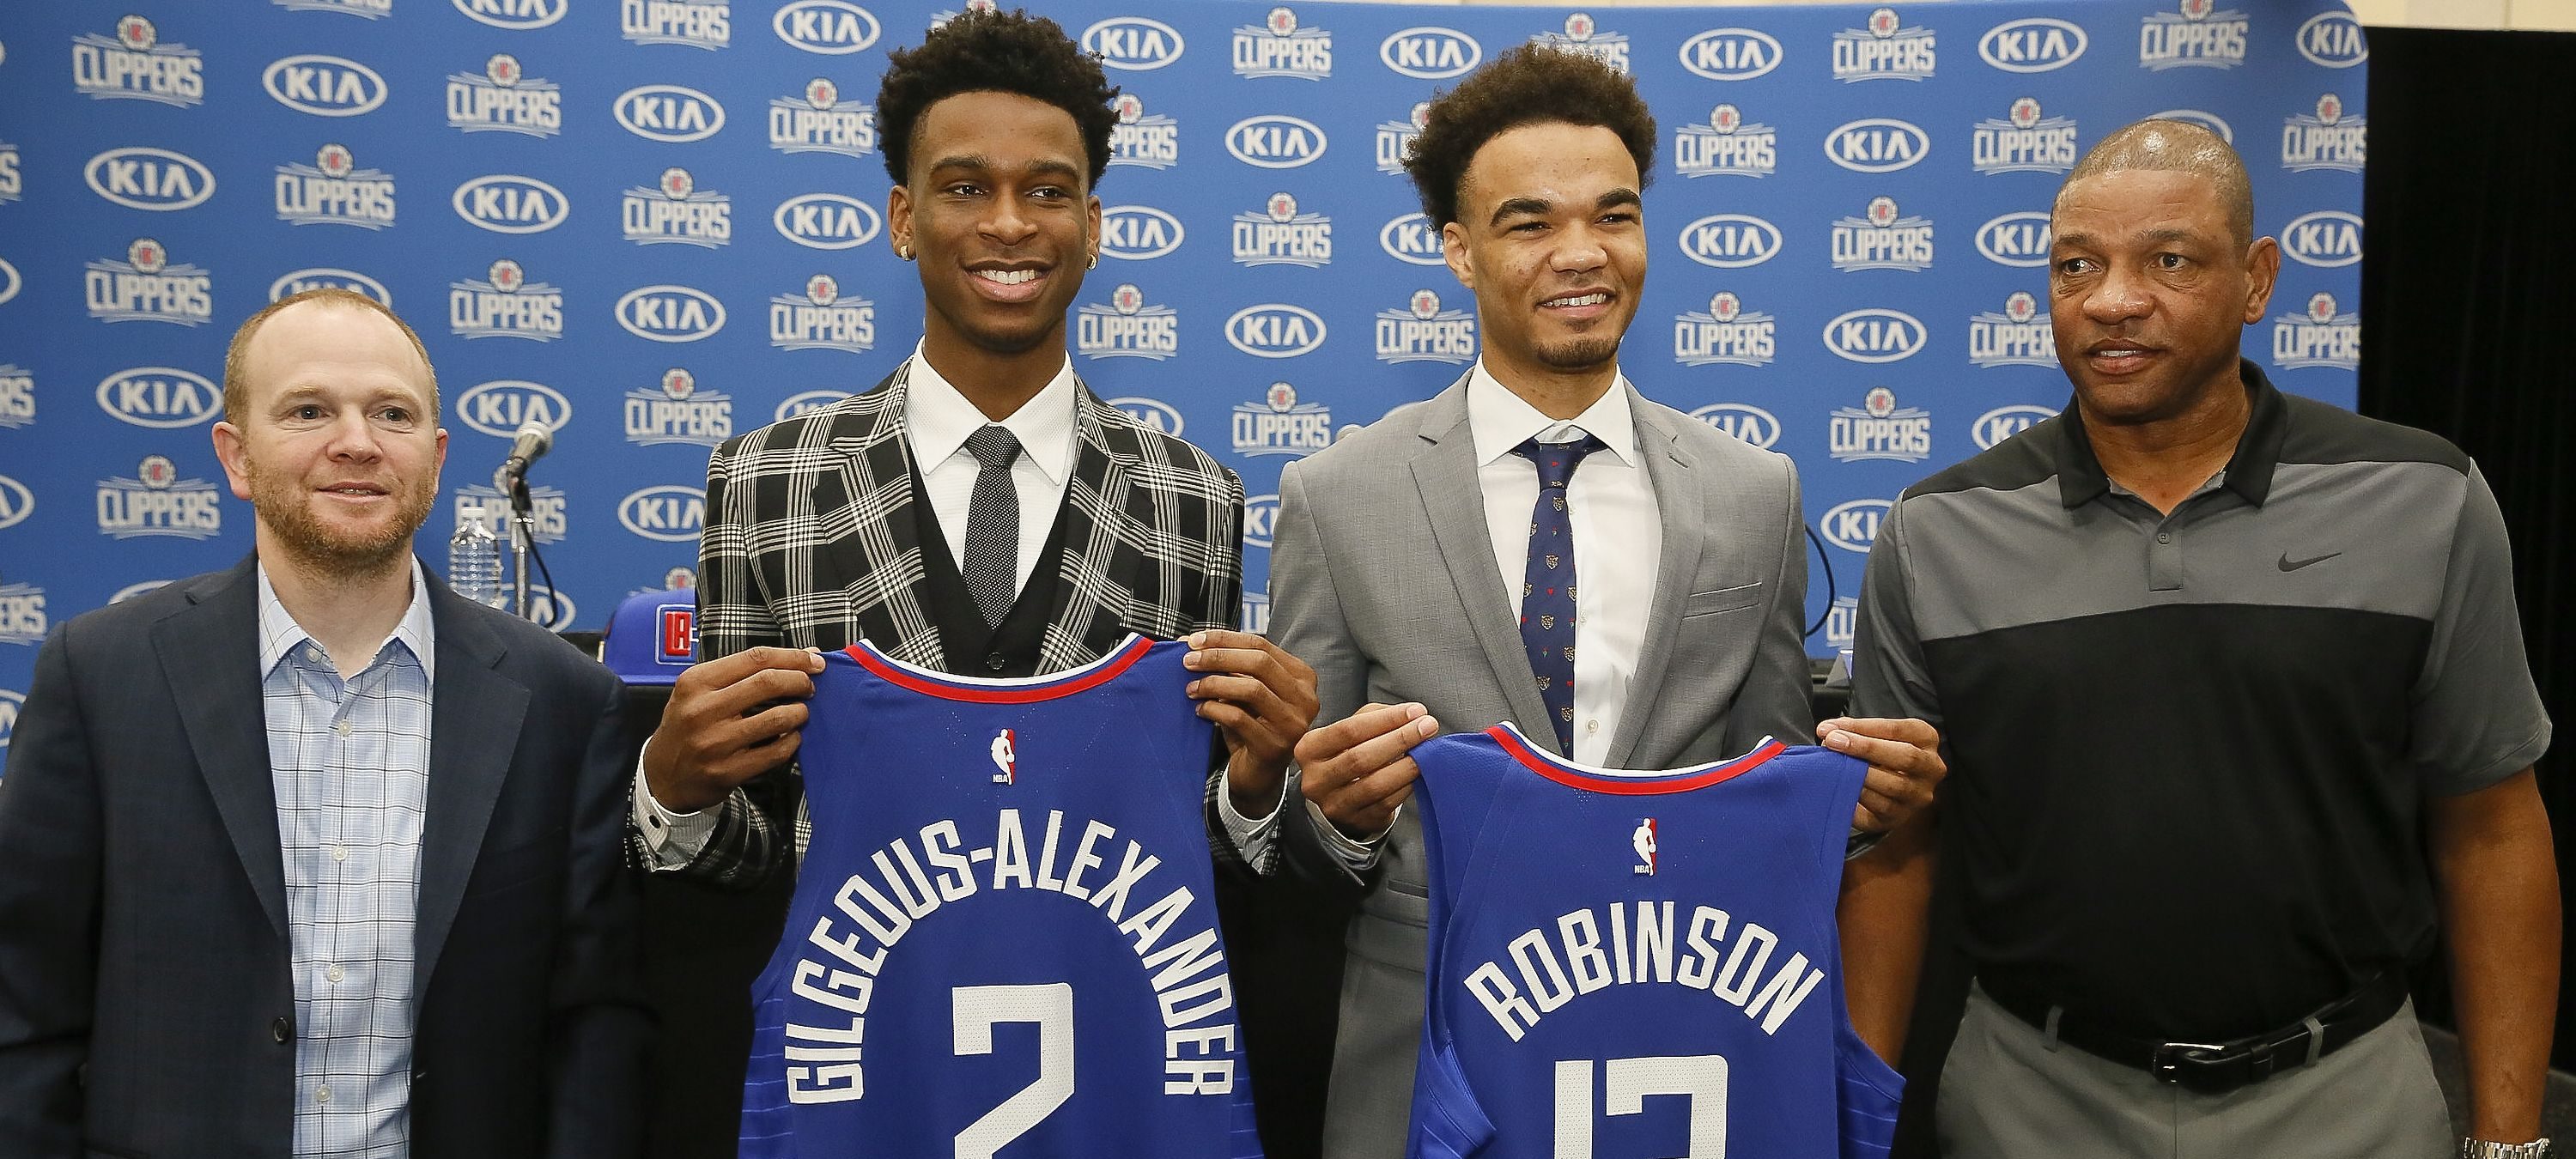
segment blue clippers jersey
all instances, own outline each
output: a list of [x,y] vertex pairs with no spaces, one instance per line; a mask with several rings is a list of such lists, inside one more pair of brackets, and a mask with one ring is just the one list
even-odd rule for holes
[[747,1158],[1136,1156],[1257,1157],[1248,1082],[1213,897],[1213,875],[1202,808],[1212,735],[1186,695],[1185,645],[1131,638],[1102,660],[1065,674],[1021,680],[959,678],[901,665],[862,643],[825,657],[799,754],[814,828],[781,945],[759,980],[739,1153]]
[[1737,760],[1670,772],[1636,773],[1582,767],[1542,753],[1507,725],[1431,741],[1414,748],[1431,889],[1427,1006],[1408,1154],[1415,1159],[1685,1156],[1689,1159],[1875,1159],[1889,1150],[1903,1081],[1848,1026],[1834,917],[1849,823],[1866,766],[1849,756],[1770,741]]

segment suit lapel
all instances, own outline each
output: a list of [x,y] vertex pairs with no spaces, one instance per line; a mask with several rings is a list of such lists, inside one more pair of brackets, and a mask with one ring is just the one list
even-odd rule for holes
[[941,670],[948,668],[940,638],[920,601],[917,589],[924,572],[917,518],[912,510],[914,468],[904,430],[909,359],[890,376],[834,422],[822,436],[839,469],[817,473],[810,502],[817,531],[823,539],[809,591],[848,593],[847,639],[818,638],[814,643],[831,650],[861,637],[908,663]]
[[496,670],[507,649],[457,596],[433,579],[430,583],[437,658],[432,710],[431,742],[415,936],[416,992],[427,986],[479,854],[498,797],[509,772],[529,701],[528,688]]
[[1109,446],[1098,410],[1107,406],[1077,379],[1074,457],[1065,499],[1067,524],[1054,602],[1040,646],[1039,671],[1050,672],[1075,667],[1105,654],[1127,631],[1126,597],[1136,589],[1135,577],[1126,573],[1142,557],[1132,550],[1122,550],[1118,524],[1128,507],[1129,485],[1127,468]]
[[1419,434],[1424,443],[1416,451],[1411,464],[1424,513],[1458,596],[1466,608],[1469,630],[1483,649],[1514,720],[1530,726],[1532,741],[1555,751],[1554,729],[1541,727],[1549,720],[1513,614],[1518,602],[1510,597],[1494,555],[1466,406],[1466,379],[1462,379],[1429,403]]
[[1625,767],[1650,718],[1672,659],[1682,611],[1708,539],[1707,505],[1700,478],[1671,431],[1664,426],[1665,416],[1625,384],[1635,421],[1639,451],[1651,481],[1662,530],[1660,558],[1637,668],[1625,699],[1620,726],[1606,762],[1612,767]]
[[259,671],[258,604],[255,557],[224,574],[199,581],[186,594],[193,605],[156,623],[151,632],[157,661],[164,675],[193,674],[174,696],[189,747],[261,905],[280,940],[289,936],[275,795]]

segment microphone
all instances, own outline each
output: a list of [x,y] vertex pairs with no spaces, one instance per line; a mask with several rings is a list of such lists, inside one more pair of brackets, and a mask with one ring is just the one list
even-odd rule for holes
[[513,483],[523,479],[527,468],[550,451],[552,443],[552,430],[542,422],[531,420],[518,429],[507,459],[495,472],[495,488],[506,495],[514,490]]

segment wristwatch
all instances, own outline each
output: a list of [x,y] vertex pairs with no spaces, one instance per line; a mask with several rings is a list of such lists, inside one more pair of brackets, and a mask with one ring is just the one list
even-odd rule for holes
[[2459,1153],[2460,1159],[2543,1159],[2547,1155],[2551,1141],[2544,1137],[2528,1143],[2508,1144],[2470,1138],[2462,1138]]

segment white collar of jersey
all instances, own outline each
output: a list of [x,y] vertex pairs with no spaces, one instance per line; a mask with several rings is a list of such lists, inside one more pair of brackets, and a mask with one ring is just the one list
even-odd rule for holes
[[1549,752],[1529,739],[1528,735],[1514,722],[1507,720],[1497,726],[1509,732],[1529,756],[1566,771],[1600,778],[1637,781],[1677,779],[1722,768],[1763,752],[1777,743],[1774,737],[1766,735],[1744,754],[1697,765],[1665,770],[1641,770],[1612,768],[1581,763]]
[[975,677],[944,672],[900,661],[862,638],[844,651],[852,660],[897,684],[917,692],[960,700],[1045,700],[1086,690],[1118,676],[1144,656],[1154,642],[1131,631],[1098,659],[1074,668],[1028,677]]
[[[925,474],[959,453],[968,437],[992,421],[929,364],[918,343],[907,375],[906,432],[917,463]],[[1069,469],[1075,434],[1075,376],[1069,358],[1043,389],[999,424],[1010,430],[1022,447],[1022,457],[1040,470],[1051,485],[1062,485]]]
[[1570,441],[1578,436],[1571,427],[1598,438],[1623,465],[1634,466],[1638,463],[1634,422],[1628,399],[1628,382],[1615,372],[1611,388],[1572,421],[1558,421],[1542,413],[1493,377],[1480,358],[1470,373],[1465,402],[1478,465],[1491,464],[1533,436],[1547,442]]

